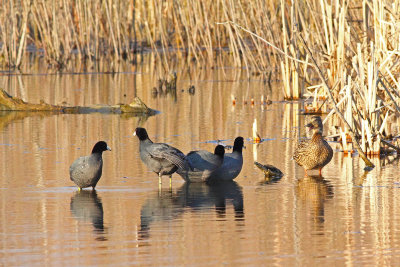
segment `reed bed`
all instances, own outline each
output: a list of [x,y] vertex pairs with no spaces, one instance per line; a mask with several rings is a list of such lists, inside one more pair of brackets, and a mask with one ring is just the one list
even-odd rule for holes
[[277,53],[254,38],[235,28],[220,26],[218,22],[235,21],[253,31],[275,41],[277,46],[282,46],[281,34],[280,4],[273,1],[265,1],[187,0],[114,1],[48,0],[37,1],[25,0],[11,0],[0,7],[0,26],[2,65],[18,68],[26,57],[24,51],[28,48],[41,51],[50,64],[56,68],[64,68],[70,60],[77,58],[83,60],[98,60],[106,56],[113,60],[134,60],[134,53],[151,50],[157,54],[160,61],[168,71],[171,57],[215,65],[216,58],[224,54],[232,55],[236,67],[244,66],[255,71],[275,70],[270,66],[271,58]]
[[[279,72],[284,98],[290,100],[309,96],[314,99],[314,108],[319,105],[317,100],[324,100],[317,109],[332,110],[326,119],[332,118],[333,113],[339,118],[336,132],[352,142],[362,154],[378,154],[384,145],[399,150],[387,138],[399,136],[392,126],[399,113],[400,82],[398,77],[400,69],[400,0],[389,1],[365,0],[352,1],[340,0],[306,0],[302,1],[274,0],[235,1],[231,0],[152,0],[146,1],[44,0],[40,1],[22,0],[11,0],[0,7],[0,25],[1,51],[0,64],[11,69],[19,69],[28,56],[26,50],[42,53],[50,65],[56,69],[68,69],[75,59],[85,62],[84,68],[93,68],[99,60],[106,58],[111,62],[107,71],[114,71],[113,62],[125,60],[136,64],[135,54],[153,50],[160,65],[166,74],[174,73],[174,60],[214,67],[222,66],[225,58],[231,59],[231,65],[245,69],[249,78],[253,75],[262,75],[266,81],[271,81],[271,73]],[[351,150],[342,141],[345,151]]]

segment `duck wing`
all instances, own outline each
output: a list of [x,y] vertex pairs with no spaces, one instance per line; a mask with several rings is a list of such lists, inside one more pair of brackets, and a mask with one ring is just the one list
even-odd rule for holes
[[294,153],[293,158],[301,167],[303,165],[300,163],[302,158],[303,158],[308,151],[308,149],[310,145],[310,140],[302,140],[298,145]]

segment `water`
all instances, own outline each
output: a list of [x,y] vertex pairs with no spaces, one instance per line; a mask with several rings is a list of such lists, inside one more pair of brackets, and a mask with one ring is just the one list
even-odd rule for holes
[[[273,101],[280,100],[280,84],[272,84],[272,90],[260,80],[254,79],[247,81],[245,74],[237,74],[237,70],[201,70],[196,74],[179,73],[178,91],[176,98],[170,95],[153,97],[150,90],[158,77],[151,64],[115,75],[102,74],[80,75],[42,75],[1,77],[2,85],[10,94],[38,104],[41,98],[51,104],[67,103],[73,105],[107,104],[126,103],[137,95],[150,107],[162,111],[158,115],[147,118],[110,114],[59,115],[48,113],[14,113],[4,112],[0,114],[0,263],[5,266],[20,265],[36,266],[49,265],[87,266],[100,265],[211,265],[351,265],[395,265],[400,259],[400,187],[398,161],[391,157],[385,160],[373,159],[377,167],[368,173],[363,173],[364,163],[357,157],[346,157],[340,152],[335,153],[332,161],[323,171],[323,177],[304,177],[304,171],[291,160],[298,132],[303,133],[304,117],[298,114],[301,103],[275,102],[271,105],[260,105],[261,93]],[[235,137],[240,135],[246,138],[243,170],[235,182],[212,187],[202,184],[185,184],[179,175],[174,174],[171,191],[166,176],[159,191],[157,176],[147,170],[139,158],[137,138],[131,134],[138,125],[146,127],[153,141],[166,142],[186,152],[196,149],[213,150],[218,139],[231,146]],[[103,153],[104,164],[103,175],[94,193],[88,190],[79,193],[69,178],[68,168],[75,158],[88,154],[97,140],[105,140],[113,150]],[[252,164],[255,160],[281,168],[285,175],[281,180],[271,182]],[[252,126],[255,117],[258,122],[258,131],[265,141],[260,144],[251,144]],[[197,88],[193,96],[187,90],[192,83]],[[237,98],[237,105],[232,105],[231,94]],[[251,98],[255,98],[255,105],[251,105]]]

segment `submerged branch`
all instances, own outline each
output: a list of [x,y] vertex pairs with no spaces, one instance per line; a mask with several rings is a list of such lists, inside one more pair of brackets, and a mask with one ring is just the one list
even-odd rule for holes
[[75,114],[96,112],[109,113],[131,113],[137,115],[143,114],[144,115],[154,115],[159,112],[148,107],[140,98],[136,97],[131,104],[107,105],[85,106],[72,106],[72,107],[48,104],[43,101],[39,104],[34,104],[26,102],[21,99],[13,97],[8,94],[4,90],[0,90],[0,111],[47,111],[58,112],[68,114]]

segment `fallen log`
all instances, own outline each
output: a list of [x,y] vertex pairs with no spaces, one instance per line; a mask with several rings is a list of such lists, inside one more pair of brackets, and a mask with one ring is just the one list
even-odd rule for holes
[[67,106],[53,105],[45,103],[42,99],[39,104],[35,104],[26,102],[19,98],[11,96],[6,92],[4,90],[0,90],[0,111],[47,111],[58,112],[68,114],[77,114],[97,112],[104,113],[115,113],[119,114],[124,113],[130,113],[138,115],[154,115],[160,112],[159,111],[149,108],[139,97],[135,97],[134,101],[129,104],[107,105],[81,106]]

